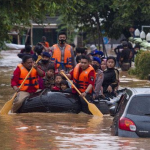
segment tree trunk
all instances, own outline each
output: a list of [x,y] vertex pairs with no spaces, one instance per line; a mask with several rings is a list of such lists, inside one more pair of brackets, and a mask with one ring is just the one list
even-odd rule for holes
[[91,23],[91,19],[89,19],[90,21],[91,28],[92,30],[92,34],[91,32],[94,42],[95,46],[96,44],[96,40],[94,31],[92,21]]
[[107,54],[104,42],[102,33],[101,32],[101,28],[98,14],[96,13],[95,12],[95,16],[97,24],[99,36],[99,42],[100,40],[100,36],[102,39],[102,43],[104,55],[107,57]]

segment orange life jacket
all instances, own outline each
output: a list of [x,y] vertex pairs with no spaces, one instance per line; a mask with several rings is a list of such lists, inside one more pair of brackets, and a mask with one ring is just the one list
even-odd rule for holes
[[49,48],[49,43],[45,41],[44,43],[45,47]]
[[[89,77],[88,77],[90,72],[93,70],[95,72],[94,68],[90,65],[89,66],[86,70],[83,70],[80,74],[79,76],[80,63],[78,63],[75,67],[73,73],[73,83],[76,85],[80,92],[85,92],[85,91],[87,88],[89,84]],[[94,79],[93,79],[95,82],[96,74],[94,74],[94,75]],[[93,88],[89,93],[92,93],[93,89],[94,90],[94,86]]]
[[[22,91],[26,91],[27,90],[29,86],[33,86],[37,89],[39,89],[38,78],[36,69],[33,68],[31,73],[27,79],[24,83],[20,90]],[[21,64],[18,65],[18,66],[21,72],[19,79],[19,83],[18,87],[19,87],[27,75],[29,71]]]
[[57,67],[58,69],[61,63],[63,65],[67,68],[72,68],[72,59],[71,50],[71,46],[67,44],[65,44],[64,57],[64,63],[61,62],[61,51],[58,45],[59,44],[55,44],[54,46],[53,44],[54,49],[52,59],[51,60],[56,62]]

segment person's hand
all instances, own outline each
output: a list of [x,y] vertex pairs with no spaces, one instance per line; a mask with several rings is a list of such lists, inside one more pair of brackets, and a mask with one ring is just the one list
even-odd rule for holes
[[60,74],[63,74],[64,73],[65,75],[65,71],[64,70],[60,70]]
[[38,68],[38,64],[34,62],[33,65],[33,66],[36,70]]
[[111,86],[109,85],[107,89],[108,92],[111,93],[113,91]]
[[13,89],[17,92],[21,91],[20,90],[17,86],[13,86]]
[[84,97],[87,95],[84,91],[82,94],[81,92],[81,95],[79,96]]

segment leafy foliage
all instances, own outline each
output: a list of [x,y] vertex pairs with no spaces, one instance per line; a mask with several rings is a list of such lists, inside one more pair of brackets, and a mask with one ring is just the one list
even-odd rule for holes
[[28,26],[30,25],[30,21],[32,20],[38,23],[41,23],[43,19],[44,19],[46,15],[50,15],[51,16],[55,14],[55,11],[67,0],[0,0],[1,9],[0,10],[0,18],[1,22],[0,27],[0,43],[3,43],[3,41],[7,41],[9,39],[9,35],[7,33],[14,28],[14,24],[17,27],[23,26]]
[[120,25],[126,27],[135,26],[136,28],[140,28],[142,24],[143,25],[149,25],[150,23],[150,10],[149,12],[150,6],[150,1],[148,0],[118,0],[114,0],[113,3],[113,5],[111,6],[114,10],[118,12],[118,14],[115,19],[114,22],[116,23],[113,25]]
[[147,79],[149,74],[150,74],[150,66],[149,68],[150,64],[150,60],[149,62],[150,58],[150,52],[148,51],[140,51],[142,52],[138,53],[135,59],[135,69],[129,70],[129,74],[131,74],[135,75],[141,79]]

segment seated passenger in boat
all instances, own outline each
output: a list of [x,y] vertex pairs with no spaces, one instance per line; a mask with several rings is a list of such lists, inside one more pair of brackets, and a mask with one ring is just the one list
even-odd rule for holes
[[[92,99],[92,94],[94,89],[95,81],[96,76],[94,68],[90,65],[91,60],[90,59],[88,56],[84,55],[82,55],[81,59],[81,63],[78,63],[75,67],[70,73],[71,74],[67,74],[68,78],[71,78],[69,79],[73,80],[74,85],[76,86],[81,93],[81,95],[79,96],[81,96],[82,110],[86,112],[88,111],[88,107],[86,102],[82,99],[83,97],[87,97],[85,98],[89,101],[93,100]],[[72,93],[76,93],[76,91],[73,87],[72,89]]]
[[46,70],[46,74],[44,78],[43,79],[43,85],[44,83],[43,87],[46,88],[52,89],[53,85],[54,87],[55,81],[55,68],[53,66],[49,66],[47,72]]
[[107,69],[106,63],[106,59],[104,57],[101,61],[101,65],[100,68],[103,72],[106,68]]
[[59,74],[57,74],[55,78],[55,84],[52,88],[52,90],[56,91],[60,91],[60,86],[61,82],[63,79],[63,77]]
[[[12,110],[13,113],[17,112],[17,110],[21,107],[23,102],[24,102],[25,98],[36,92],[39,88],[38,80],[38,76],[44,77],[43,76],[45,75],[44,71],[43,71],[38,67],[36,63],[33,62],[32,56],[28,55],[25,55],[22,60],[22,63],[18,65],[13,74],[13,76],[11,80],[11,85],[13,89],[17,92],[17,96],[14,100]],[[25,79],[31,69],[33,65],[33,68],[29,76],[26,80]],[[25,83],[19,88],[19,87],[22,83],[23,82]],[[24,81],[25,80],[25,82]]]
[[[38,64],[44,72],[47,72],[49,65],[50,67],[51,62],[50,57],[51,59],[51,55],[47,52],[43,52],[42,54],[42,58],[38,63]],[[53,65],[54,65],[54,64],[53,63]]]
[[115,95],[115,90],[118,85],[119,81],[119,71],[116,69],[115,68],[116,61],[115,57],[111,56],[110,55],[107,59],[106,65],[107,63],[107,68],[108,69],[104,70],[103,74],[104,72],[104,78],[102,86],[103,86],[103,94],[106,96],[111,95],[109,96],[113,95],[111,96]]
[[71,88],[69,88],[68,82],[66,80],[62,80],[60,84],[60,87],[62,91],[67,92],[71,92]]
[[100,58],[96,57],[93,57],[92,64],[92,65],[95,70],[96,74],[95,87],[93,97],[93,99],[100,97],[98,96],[101,95],[103,93],[102,89],[102,85],[104,76],[103,71],[99,69],[100,67],[101,62]]

